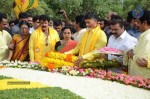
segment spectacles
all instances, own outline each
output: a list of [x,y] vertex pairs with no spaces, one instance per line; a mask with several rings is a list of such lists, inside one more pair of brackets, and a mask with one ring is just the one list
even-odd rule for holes
[[45,46],[48,46],[48,36],[45,41],[45,43],[46,41]]

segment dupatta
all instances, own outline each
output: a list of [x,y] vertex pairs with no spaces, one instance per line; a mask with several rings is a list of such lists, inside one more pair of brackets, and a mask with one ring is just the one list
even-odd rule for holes
[[[89,30],[85,32],[81,39],[81,43],[80,41],[81,45],[80,52],[79,51],[79,56],[83,55],[92,51],[95,49],[95,45],[97,41],[99,38],[99,33],[97,33],[103,31],[101,30],[99,24],[95,29]],[[90,39],[88,39],[89,33],[92,33],[92,37],[91,35]],[[89,44],[86,45],[86,44],[88,40],[90,41]],[[88,49],[85,49],[86,48]]]

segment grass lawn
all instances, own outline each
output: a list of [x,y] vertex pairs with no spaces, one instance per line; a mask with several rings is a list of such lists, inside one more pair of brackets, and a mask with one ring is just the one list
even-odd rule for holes
[[[68,90],[57,87],[48,87],[44,88],[34,88],[30,89],[26,88],[14,89],[0,90],[0,99],[83,99],[83,98],[73,93]],[[10,77],[1,76],[0,74],[0,80],[5,79]]]

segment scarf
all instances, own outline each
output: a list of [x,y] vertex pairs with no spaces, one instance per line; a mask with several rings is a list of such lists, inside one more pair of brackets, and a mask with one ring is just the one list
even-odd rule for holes
[[[86,31],[83,35],[81,39],[81,43],[80,41],[81,45],[80,52],[79,51],[79,56],[83,55],[92,51],[96,49],[95,48],[96,43],[99,38],[99,36],[98,36],[100,32],[102,32],[102,30],[100,28],[100,26],[97,26],[97,27],[91,30]],[[91,39],[88,39],[89,34],[91,34],[92,33],[91,37],[89,38]],[[87,44],[87,41],[89,40],[89,44]],[[86,48],[88,49],[85,49]]]

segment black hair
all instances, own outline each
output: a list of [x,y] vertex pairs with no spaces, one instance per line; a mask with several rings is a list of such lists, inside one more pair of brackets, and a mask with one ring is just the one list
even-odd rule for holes
[[28,25],[26,26],[30,27],[30,24],[26,21],[22,21],[19,23],[19,27],[20,29],[22,25]]
[[121,17],[118,15],[113,15],[111,16],[111,20],[113,20],[118,19],[123,21],[122,17]]
[[144,10],[144,15],[139,19],[141,22],[142,23],[145,21],[147,21],[147,24],[150,25],[150,11],[146,10]]
[[10,20],[9,23],[9,25],[13,23],[15,24],[15,21],[14,20]]
[[129,11],[128,14],[127,18],[127,22],[131,23],[130,22],[133,20],[131,19],[135,19],[132,15],[132,11]]
[[39,16],[37,15],[35,16],[33,16],[33,22],[37,22],[35,21],[39,20]]
[[84,15],[78,15],[80,16],[76,16],[75,19],[76,23],[79,24],[80,28],[86,28],[85,18]]
[[32,15],[28,15],[28,17],[32,17]]
[[110,25],[114,25],[119,24],[121,28],[122,27],[124,26],[124,22],[122,20],[118,19],[113,19],[115,20],[111,20]]
[[104,21],[104,22],[105,27],[108,23],[108,21],[104,19],[100,19],[99,21]]
[[96,21],[98,17],[97,16],[94,12],[89,12],[85,15],[85,19],[96,19]]
[[61,29],[62,33],[65,29],[70,29],[70,30],[73,35],[74,31],[74,28],[70,26],[66,26]]
[[101,17],[99,16],[97,16],[97,21],[101,21]]
[[62,25],[62,21],[60,20],[54,20],[53,23],[54,26],[57,26]]
[[7,19],[7,15],[4,13],[0,13],[0,21],[1,23],[3,19]]
[[18,15],[19,19],[24,18],[28,18],[28,17],[27,13],[24,12],[20,12],[22,13],[19,13],[19,17]]
[[39,17],[39,21],[41,21],[41,20],[50,22],[50,17],[46,15],[42,15]]
[[15,25],[19,23],[19,19],[15,19],[14,22]]

